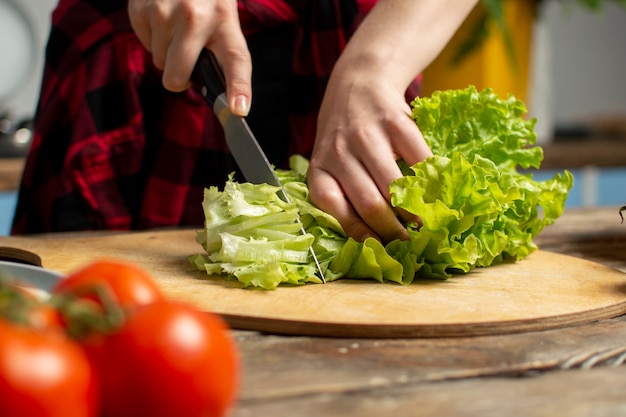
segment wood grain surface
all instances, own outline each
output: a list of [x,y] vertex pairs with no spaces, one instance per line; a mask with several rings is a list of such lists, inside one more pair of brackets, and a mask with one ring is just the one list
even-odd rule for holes
[[[242,363],[241,386],[237,402],[229,417],[387,417],[422,416],[469,417],[612,417],[626,415],[626,315],[615,318],[551,329],[491,335],[427,338],[374,338],[317,337],[269,334],[257,331],[233,330],[232,334],[238,346]],[[567,210],[553,226],[548,227],[536,240],[542,250],[559,253],[626,271],[626,224],[621,224],[616,207]],[[43,261],[66,262],[68,269],[78,265],[71,253],[78,244],[57,244],[58,236],[38,236],[25,241],[11,238],[8,242],[30,243],[32,248],[48,248]],[[171,263],[176,251],[167,246],[153,250],[163,263]],[[138,260],[142,257],[142,249],[123,244],[118,253]],[[77,238],[105,236],[109,234],[89,232],[76,234]],[[111,249],[105,244],[101,252],[106,253]],[[93,249],[93,256],[97,256],[101,250]]]
[[165,230],[137,233],[106,234],[88,237],[58,235],[50,239],[24,238],[0,238],[0,245],[29,249],[40,256],[45,267],[66,274],[98,258],[109,257],[127,260],[145,266],[168,296],[189,302],[204,310],[221,314],[233,328],[281,334],[358,337],[429,337],[482,335],[540,330],[579,324],[626,314],[626,274],[609,267],[573,257],[540,250],[519,262],[478,269],[469,274],[453,277],[446,281],[431,281],[419,280],[407,286],[390,283],[382,284],[372,280],[341,280],[324,285],[316,284],[294,287],[281,287],[273,291],[242,289],[239,283],[209,276],[192,268],[186,257],[203,249],[194,241],[194,230]]

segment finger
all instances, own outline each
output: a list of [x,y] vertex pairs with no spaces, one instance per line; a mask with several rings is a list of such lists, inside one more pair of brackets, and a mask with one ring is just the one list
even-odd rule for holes
[[[388,203],[390,202],[389,186],[392,181],[403,176],[397,163],[398,155],[390,142],[390,138],[399,134],[398,128],[394,127],[398,123],[388,116],[383,123],[371,126],[366,130],[360,131],[357,135],[353,135],[353,139],[362,145],[358,146],[360,164],[366,168],[368,175],[375,183],[379,191]],[[406,118],[404,114],[400,114],[400,116],[395,116],[405,121]],[[354,167],[353,169],[363,169]]]
[[[330,188],[330,184],[320,184],[315,190],[317,197],[326,208],[332,211],[337,211],[339,215],[344,217],[338,219],[342,225],[346,222],[350,228],[354,228],[355,220],[349,216],[349,212],[339,211],[337,207],[342,207],[346,197],[362,223],[366,224],[382,241],[387,242],[397,239],[408,239],[408,233],[396,216],[386,197],[381,192],[368,171],[356,160],[350,160],[353,162],[346,161],[342,163],[333,165],[334,171],[328,173],[339,185],[339,190],[343,195],[338,195],[337,187]],[[348,234],[358,240],[360,235]],[[324,186],[329,188],[320,188]],[[356,223],[358,227],[363,228]]]
[[[397,157],[393,149],[389,146],[380,146],[364,146],[361,148],[362,152],[360,157],[363,165],[367,167],[368,176],[370,176],[374,182],[380,193],[388,203],[390,201],[389,184],[394,180],[402,176],[401,171],[396,161]],[[386,144],[385,140],[385,134],[382,132],[372,132],[368,143],[373,143]]]
[[143,11],[143,2],[137,1],[129,1],[128,8],[128,13],[131,26],[140,42],[148,51],[151,51],[152,45],[152,39],[151,26],[146,14]]
[[219,35],[214,38],[221,40],[207,45],[215,54],[222,65],[225,77],[226,85],[226,94],[228,98],[230,111],[239,116],[247,116],[250,108],[252,96],[251,78],[252,70],[252,65],[250,53],[244,36],[239,27],[228,26],[221,28]]
[[161,15],[155,15],[151,22],[151,27],[156,28],[164,28],[161,30],[154,30],[151,35],[149,51],[152,53],[152,60],[155,67],[161,70],[164,70],[166,65],[168,52],[172,46],[171,44],[172,40],[171,30],[165,30],[166,19]]
[[411,117],[409,112],[406,117],[402,117],[398,119],[398,123],[393,126],[389,136],[392,140],[392,145],[397,153],[407,164],[412,165],[425,159],[433,155],[432,151],[426,142],[416,123]]
[[358,241],[362,241],[369,237],[380,239],[376,234],[358,215],[352,206],[346,198],[341,188],[334,178],[325,171],[320,169],[309,169],[307,176],[307,182],[309,186],[311,200],[316,207],[332,216],[338,220],[347,235]]
[[193,33],[189,35],[181,33],[177,33],[172,39],[166,51],[163,69],[162,81],[165,88],[171,91],[176,92],[182,91],[188,88],[192,72],[203,47],[203,42],[200,36],[194,36]]
[[[408,115],[395,126],[394,131],[389,135],[392,140],[392,145],[396,151],[398,157],[403,159],[410,166],[424,160],[433,155],[432,151],[426,142],[421,132],[412,118]],[[396,212],[404,222],[416,222],[420,227],[422,223],[418,213],[414,214],[400,208],[396,208]]]
[[[377,168],[376,169],[376,164],[372,162],[370,171],[370,175],[374,178],[376,178],[375,182],[381,195],[389,208],[391,206],[390,183],[398,178],[402,177],[402,173],[395,160],[396,159],[389,156],[385,158],[381,158],[379,153],[378,160],[387,162]],[[392,211],[397,219],[398,215],[404,222],[419,222],[419,218],[417,216],[402,209],[392,208]],[[406,238],[404,226],[399,238]]]
[[386,196],[382,194],[374,181],[365,172],[358,180],[346,181],[341,184],[347,197],[354,207],[359,216],[385,242],[389,242],[396,239],[400,239],[405,240],[409,238],[408,233],[397,217]]
[[215,30],[212,23],[218,21],[218,15],[213,8],[198,7],[192,3],[180,3],[180,9],[172,13],[174,19],[170,24],[171,40],[164,40],[169,43],[166,48],[165,63],[163,70],[163,84],[166,89],[177,92],[185,90],[189,86],[191,75],[201,51],[207,40]]

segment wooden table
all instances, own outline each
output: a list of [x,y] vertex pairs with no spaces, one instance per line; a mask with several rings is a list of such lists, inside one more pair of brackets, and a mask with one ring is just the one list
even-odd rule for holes
[[[242,357],[242,382],[239,399],[230,417],[340,417],[433,416],[450,417],[473,416],[541,417],[626,415],[626,351],[626,315],[589,324],[546,331],[474,337],[393,339],[330,338],[274,335],[250,331],[232,331]],[[621,224],[617,206],[599,209],[580,209],[567,211],[554,225],[547,228],[536,240],[541,249],[580,257],[626,272],[626,224]],[[2,160],[0,167],[0,191],[16,189],[24,160]],[[572,147],[556,144],[546,149],[546,167],[559,167],[572,158],[562,156]],[[592,149],[608,151],[623,163],[624,152],[614,152],[616,146],[624,147],[621,141]]]
[[[468,337],[417,338],[361,338],[286,336],[239,330],[233,332],[242,360],[242,381],[239,399],[230,417],[341,417],[432,416],[455,417],[472,416],[541,417],[586,416],[593,417],[626,415],[626,351],[626,316],[579,325],[541,331]],[[617,206],[599,209],[568,210],[554,225],[547,228],[536,240],[542,250],[562,253],[596,262],[626,272],[626,224],[621,224]],[[53,235],[37,238],[37,244],[57,248],[59,240]],[[79,234],[73,237],[107,236],[107,232]]]
[[[626,360],[626,316],[552,330],[470,337],[392,339],[285,336],[238,330],[232,332],[240,351],[242,362],[242,381],[239,398],[231,417],[323,417],[440,416],[450,417],[471,416],[555,416],[607,416],[626,415],[626,366],[621,366]],[[621,224],[617,206],[599,209],[569,210],[536,240],[542,250],[558,252],[587,259],[626,272],[626,224]],[[38,238],[38,243],[56,247],[58,241],[51,235]],[[80,236],[104,236],[107,232],[78,234]]]
[[[543,416],[616,416],[626,414],[626,366],[621,366],[626,360],[626,316],[579,326],[539,332],[466,338],[410,339],[355,339],[276,336],[244,331],[234,331],[243,358],[243,381],[239,400],[233,417],[356,416],[368,417],[397,416]],[[626,271],[626,224],[621,224],[617,208],[569,211],[552,226],[548,227],[536,241],[542,249],[574,255]]]

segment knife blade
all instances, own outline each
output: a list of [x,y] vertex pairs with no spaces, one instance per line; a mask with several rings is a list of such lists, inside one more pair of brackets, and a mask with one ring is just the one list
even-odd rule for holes
[[[229,149],[246,181],[257,184],[266,183],[280,188],[277,194],[284,201],[289,203],[290,200],[283,186],[277,176],[270,162],[244,118],[234,115],[229,108],[225,88],[225,78],[221,66],[213,53],[205,48],[201,53],[192,74],[192,82],[199,87],[201,95],[212,109],[223,127]],[[319,277],[324,284],[326,281],[316,254],[311,245],[310,250],[311,256],[315,263]],[[302,234],[307,234],[299,219]]]

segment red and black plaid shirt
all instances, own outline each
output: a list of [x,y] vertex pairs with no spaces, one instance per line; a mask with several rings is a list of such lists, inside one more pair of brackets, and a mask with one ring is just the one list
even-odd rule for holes
[[[210,109],[193,89],[180,93],[167,92],[161,85],[161,74],[152,64],[152,59],[133,33],[127,14],[127,0],[61,0],[53,13],[40,99],[36,112],[34,138],[24,171],[12,230],[12,234],[98,229],[130,230],[174,226],[202,226],[204,218],[201,206],[204,186],[224,184],[228,174],[238,169],[228,152],[221,127]],[[240,19],[253,57],[253,102],[248,122],[271,161],[277,166],[284,167],[290,154],[310,155],[314,141],[317,113],[330,71],[359,20],[373,5],[374,0],[239,0]]]

